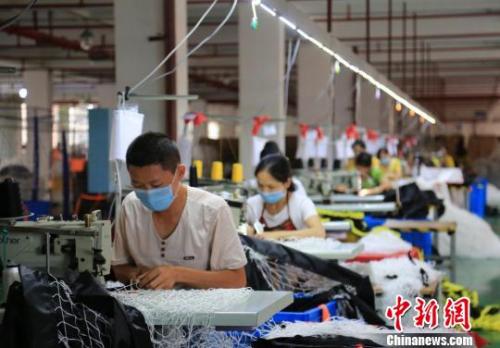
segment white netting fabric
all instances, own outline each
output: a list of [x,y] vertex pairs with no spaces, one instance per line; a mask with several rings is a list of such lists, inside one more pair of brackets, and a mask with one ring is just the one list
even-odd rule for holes
[[225,332],[215,330],[213,319],[214,313],[224,311],[231,308],[237,308],[247,300],[252,293],[252,289],[223,289],[201,290],[128,290],[111,292],[113,296],[123,304],[134,307],[141,312],[149,329],[152,342],[155,347],[188,347],[193,348],[200,347],[243,347],[244,334],[229,334]]
[[326,253],[338,249],[343,244],[338,241],[330,238],[325,239],[323,238],[316,238],[313,237],[309,238],[305,238],[294,240],[280,241],[280,243],[288,247],[304,252],[322,252]]
[[244,247],[248,259],[254,261],[257,267],[270,288],[277,291],[289,291],[306,293],[312,295],[326,291],[341,283],[287,263],[280,263],[273,259],[259,253],[247,246]]
[[111,327],[110,322],[102,315],[83,304],[76,303],[71,299],[72,294],[71,289],[62,281],[54,280],[49,285],[58,291],[51,297],[55,308],[54,312],[58,319],[57,328],[57,336],[60,344],[66,347],[77,348],[102,348],[109,347],[111,343],[111,337],[110,333]]
[[[394,305],[396,295],[401,295],[406,299],[414,302],[415,297],[420,295],[422,288],[435,285],[442,278],[442,273],[438,271],[428,263],[417,260],[411,260],[407,257],[392,258],[366,263],[346,263],[344,266],[358,273],[369,276],[373,284],[381,290],[381,294],[376,298],[376,310],[383,318],[386,307]],[[412,325],[411,316],[403,317],[403,324]],[[404,320],[408,320],[407,324]]]
[[[367,339],[377,343],[383,346],[387,345],[386,336],[380,334],[395,334],[397,331],[381,327],[367,324],[361,320],[353,320],[339,317],[335,317],[330,320],[319,323],[309,323],[305,322],[287,323],[285,325],[275,326],[265,337],[265,339],[273,339],[285,337],[292,337],[301,336],[305,337],[316,336],[330,337],[339,335],[353,337],[360,339]],[[432,330],[425,328],[421,329],[408,326],[404,329],[406,334],[413,333],[454,333],[454,330],[443,328],[439,328]],[[412,317],[409,314],[404,317]]]
[[363,252],[368,253],[389,253],[394,252],[407,251],[411,250],[412,246],[411,244],[403,240],[397,235],[388,230],[384,230],[382,226],[371,232],[362,238],[358,241],[363,245]]

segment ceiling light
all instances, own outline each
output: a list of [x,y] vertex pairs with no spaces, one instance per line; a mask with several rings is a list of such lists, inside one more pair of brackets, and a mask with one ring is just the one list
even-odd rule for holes
[[25,99],[26,98],[28,94],[28,90],[25,88],[20,88],[18,92],[18,94],[21,99]]

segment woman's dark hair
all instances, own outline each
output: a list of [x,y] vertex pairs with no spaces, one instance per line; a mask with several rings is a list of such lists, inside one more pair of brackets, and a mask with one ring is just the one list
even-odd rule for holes
[[388,155],[389,153],[387,149],[386,148],[382,148],[377,151],[377,156],[380,160],[381,158],[382,154],[386,154]]
[[357,146],[359,146],[363,148],[363,150],[366,150],[366,145],[364,141],[360,140],[355,140],[357,141],[354,141],[351,147],[354,149]]
[[260,158],[261,160],[265,157],[272,154],[280,154],[281,152],[279,147],[277,143],[273,141],[267,141],[264,146],[264,147],[260,153]]
[[[255,177],[259,173],[263,171],[267,171],[273,178],[282,183],[286,183],[287,181],[292,179],[292,172],[290,163],[288,159],[284,156],[280,154],[271,154],[261,159],[255,170]],[[293,192],[296,188],[292,180],[288,192]]]
[[161,165],[163,169],[168,170],[174,173],[180,161],[180,156],[179,151],[175,143],[166,136],[165,134],[156,132],[149,132],[136,137],[127,149],[126,158],[126,162],[127,166],[133,165],[131,166],[143,167],[149,165],[157,164]]
[[372,163],[372,155],[369,154],[365,152],[363,152],[356,156],[355,160],[355,164],[356,166],[365,167],[371,167]]

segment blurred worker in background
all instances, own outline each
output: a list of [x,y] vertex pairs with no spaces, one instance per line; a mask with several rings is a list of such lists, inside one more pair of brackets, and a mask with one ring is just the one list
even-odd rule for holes
[[372,156],[365,152],[358,154],[355,160],[356,169],[359,173],[361,177],[362,183],[362,189],[358,194],[362,196],[380,194],[387,190],[392,188],[390,181],[383,177],[383,174],[381,169],[372,166]]
[[[356,169],[355,160],[358,155],[362,153],[366,153],[366,145],[364,141],[360,140],[356,140],[352,145],[351,147],[353,151],[354,155],[354,158],[349,159],[346,166],[346,170],[354,171]],[[378,158],[373,156],[372,159],[372,167],[377,168],[380,166],[380,162],[379,162]]]
[[387,180],[393,181],[402,178],[403,173],[402,172],[402,168],[401,161],[397,158],[391,156],[386,148],[380,148],[377,153],[377,157],[380,162],[380,168],[383,178]]
[[291,167],[287,158],[280,154],[272,154],[264,157],[258,165],[255,171],[258,186],[259,194],[248,199],[246,210],[246,218],[248,225],[248,234],[263,239],[279,239],[313,237],[325,238],[325,232],[313,202],[305,195],[296,192],[296,188],[292,178]]

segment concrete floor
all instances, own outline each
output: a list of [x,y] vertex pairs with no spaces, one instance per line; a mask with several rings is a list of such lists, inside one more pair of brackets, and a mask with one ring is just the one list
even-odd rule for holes
[[[490,260],[472,259],[460,258],[457,262],[457,282],[467,287],[478,291],[480,302],[482,305],[495,304],[500,304],[500,259]],[[500,332],[480,332],[480,335],[491,341],[489,347],[495,347],[500,348]],[[500,236],[500,217],[486,219],[492,226],[495,232]]]

